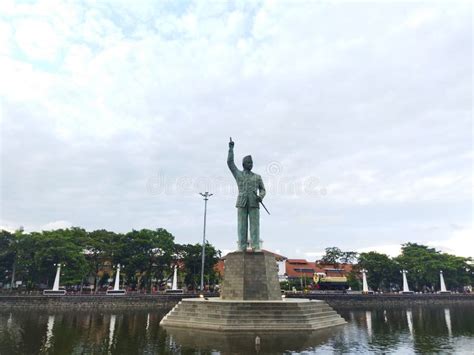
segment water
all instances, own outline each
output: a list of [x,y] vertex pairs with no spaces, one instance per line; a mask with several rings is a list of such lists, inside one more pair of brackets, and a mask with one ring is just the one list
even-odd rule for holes
[[[0,354],[172,354],[176,353],[187,354],[248,354],[257,353],[288,354],[375,353],[409,354],[414,353],[447,353],[472,354],[474,347],[474,306],[470,305],[432,307],[422,306],[406,308],[341,311],[341,315],[348,321],[347,325],[316,332],[299,332],[295,334],[226,334],[211,332],[159,328],[159,321],[167,311],[161,310],[118,312],[94,312],[90,311],[51,313],[26,311],[0,312]],[[260,345],[255,345],[255,335],[260,336]]]

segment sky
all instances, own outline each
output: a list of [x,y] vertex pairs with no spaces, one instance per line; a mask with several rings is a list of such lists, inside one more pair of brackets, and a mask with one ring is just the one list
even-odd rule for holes
[[264,248],[291,258],[319,259],[327,246],[361,252],[373,250],[396,256],[402,243],[416,242],[462,256],[474,256],[473,197],[472,49],[473,45],[472,4],[468,1],[421,2],[255,1],[18,1],[0,1],[1,228],[13,230],[23,226],[27,232],[79,226],[89,230],[104,229],[122,232],[145,228],[167,228],[179,243],[202,243],[204,202],[198,192],[213,192],[208,204],[206,239],[225,253],[236,249],[236,185],[226,164],[229,136],[234,140],[237,167],[245,155],[252,154],[255,172],[261,175],[268,191],[264,201],[271,215],[261,210],[261,236]]

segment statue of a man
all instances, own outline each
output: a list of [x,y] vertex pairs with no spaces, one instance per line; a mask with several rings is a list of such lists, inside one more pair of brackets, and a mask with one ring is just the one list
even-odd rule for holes
[[248,232],[250,223],[250,246],[252,250],[260,250],[259,225],[259,203],[264,197],[266,192],[264,186],[261,176],[252,172],[253,164],[252,157],[249,155],[243,158],[243,171],[238,170],[234,162],[234,142],[230,138],[227,163],[238,185],[238,195],[236,205],[238,213],[238,242],[239,250],[246,251],[248,244]]

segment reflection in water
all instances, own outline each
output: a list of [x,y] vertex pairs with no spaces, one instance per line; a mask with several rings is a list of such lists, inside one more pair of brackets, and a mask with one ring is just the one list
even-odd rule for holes
[[150,313],[148,313],[147,316],[146,326],[146,330],[148,331],[150,324]]
[[444,309],[445,320],[448,331],[448,335],[451,339],[452,335],[452,329],[451,316],[449,307]]
[[355,316],[353,311],[350,311],[349,314],[350,321],[351,323],[355,321]]
[[10,313],[7,321],[7,327],[10,328],[12,324],[12,313]]
[[116,316],[117,315],[113,314],[110,316],[109,329],[109,339],[108,348],[109,352],[112,352],[112,348],[113,344],[115,330]]
[[413,320],[412,311],[410,310],[406,310],[406,315],[407,321],[409,332],[412,338],[413,338],[414,333],[413,328]]
[[372,337],[372,312],[370,311],[366,311],[365,314],[367,329],[367,333],[370,340]]
[[[159,327],[159,323],[167,310],[129,311],[115,312],[61,312],[51,313],[26,311],[0,312],[0,354],[172,354],[211,354],[300,353],[467,353],[474,347],[474,307],[470,305],[434,306],[412,306],[410,310],[401,307],[397,308],[362,310],[341,310],[341,315],[348,321],[347,325],[314,332],[306,332],[269,334],[261,333],[236,334],[199,331],[190,331]],[[260,337],[260,346],[256,347],[255,338]]]
[[302,332],[282,332],[282,331],[270,333],[258,332],[222,332],[190,329],[167,327],[165,329],[171,339],[185,349],[197,349],[205,351],[209,351],[218,350],[222,352],[245,354],[251,354],[256,352],[269,353],[294,352],[303,351],[309,348],[317,346],[327,341],[345,327],[343,326],[314,331]]
[[53,331],[55,319],[55,315],[49,315],[48,318],[46,332],[46,337],[44,347],[43,346],[44,351],[48,350],[51,346],[51,344],[53,336]]

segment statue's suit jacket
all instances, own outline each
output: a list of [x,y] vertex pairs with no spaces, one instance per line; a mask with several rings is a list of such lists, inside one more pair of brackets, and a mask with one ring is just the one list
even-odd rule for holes
[[262,200],[266,193],[264,185],[261,176],[250,171],[242,171],[237,168],[234,162],[234,158],[233,149],[229,149],[227,162],[228,166],[232,173],[237,183],[239,192],[236,203],[236,207],[242,208],[247,206],[251,208],[259,208],[259,203],[257,199],[257,191]]

